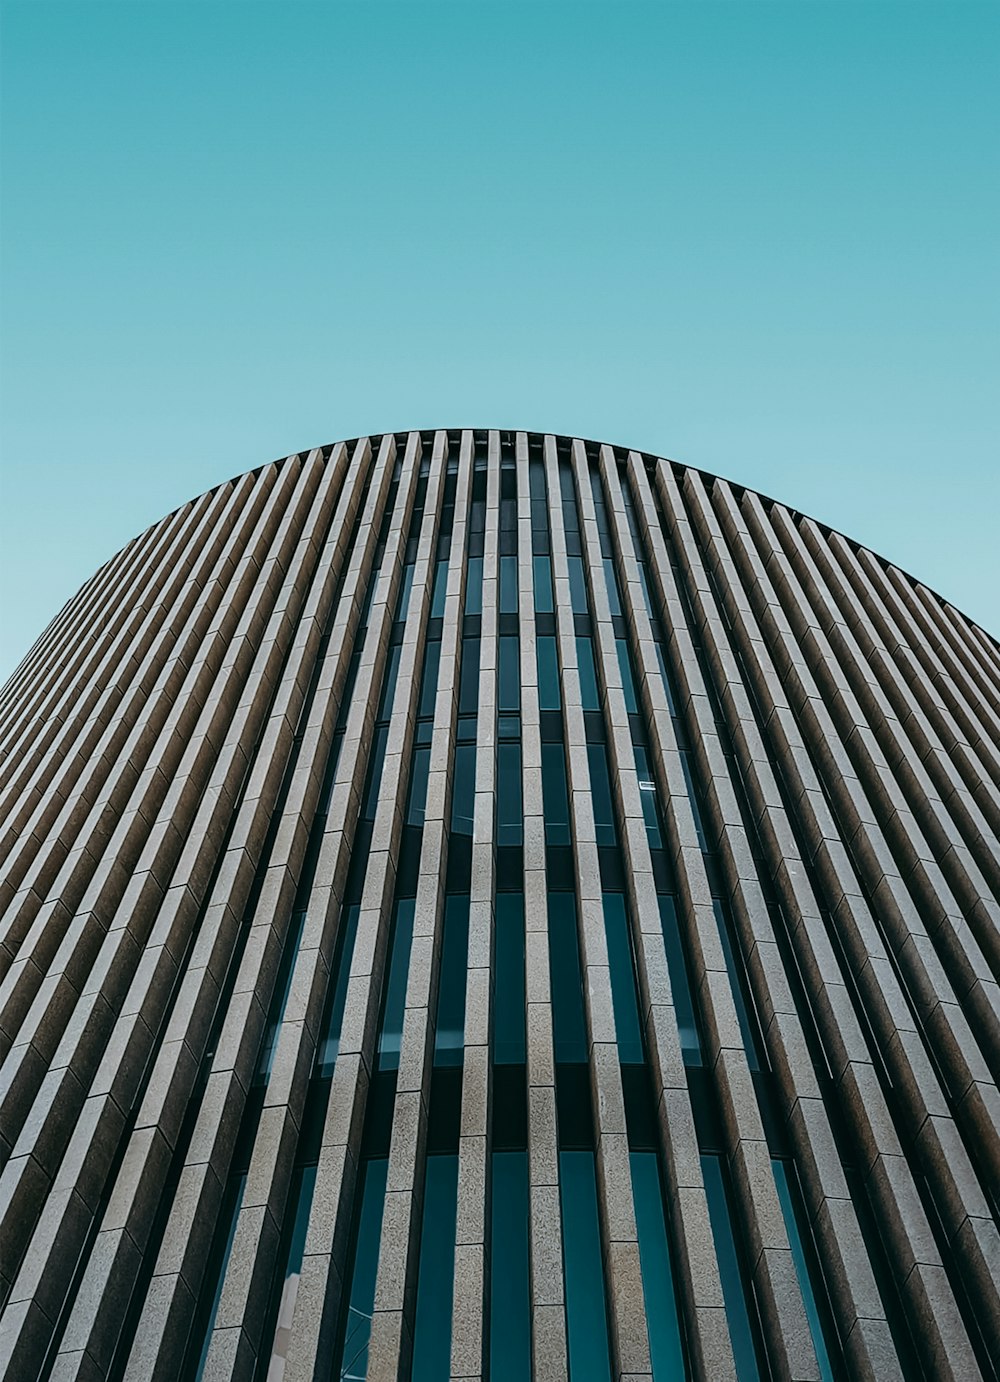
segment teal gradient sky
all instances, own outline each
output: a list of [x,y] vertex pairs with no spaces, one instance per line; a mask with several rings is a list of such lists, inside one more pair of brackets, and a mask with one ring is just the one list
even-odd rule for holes
[[731,477],[811,513],[892,558],[1000,634],[1000,175],[1000,4],[860,0],[463,3],[317,3],[4,0],[2,15],[2,679],[73,590],[135,533],[210,485],[289,451],[369,431],[464,424],[554,430],[637,446]]

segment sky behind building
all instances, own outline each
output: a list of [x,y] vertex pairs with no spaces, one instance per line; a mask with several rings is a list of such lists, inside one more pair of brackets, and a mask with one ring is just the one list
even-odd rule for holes
[[2,382],[1,679],[74,590],[134,534],[209,486],[285,453],[368,431],[463,425],[552,430],[637,446],[732,478],[804,510],[898,562],[999,634],[1000,372],[999,8],[994,3],[857,0],[673,0],[657,3],[387,3],[59,3],[5,0],[2,13]]

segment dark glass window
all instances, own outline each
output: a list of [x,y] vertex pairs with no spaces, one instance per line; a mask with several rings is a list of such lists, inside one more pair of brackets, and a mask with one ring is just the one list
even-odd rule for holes
[[316,1061],[316,1074],[324,1078],[332,1074],[337,1055],[349,980],[354,943],[361,906],[354,904],[343,907],[340,925],[344,932],[342,945],[338,936],[339,949],[332,1000],[326,1032],[318,1047]]
[[482,596],[483,562],[482,557],[469,557],[467,561],[467,569],[465,603],[464,614],[482,614]]
[[267,1026],[257,1066],[257,1079],[266,1082],[271,1072],[278,1036],[291,987],[294,965],[306,919],[306,909],[301,909],[290,918],[291,933],[283,948],[281,962],[269,1009]]
[[397,622],[405,621],[408,611],[415,568],[414,563],[410,562],[405,565],[403,575],[403,581],[395,618]]
[[451,828],[456,834],[472,835],[475,801],[476,743],[471,743],[459,743],[455,746]]
[[681,748],[679,754],[687,791],[699,844],[702,851],[707,851],[707,841],[703,825],[700,807],[691,768],[689,750]]
[[642,1034],[635,978],[634,960],[624,896],[619,893],[603,893],[603,904],[615,1024],[620,1060],[624,1063],[641,1063],[644,1058]]
[[418,715],[422,718],[432,717],[434,712],[439,670],[441,647],[440,639],[427,641],[425,653]]
[[430,618],[441,618],[444,614],[447,590],[449,564],[447,558],[436,562],[430,613]]
[[476,714],[478,707],[478,699],[481,643],[479,637],[465,637],[462,641],[462,649],[460,679],[459,714]]
[[364,1166],[362,1198],[346,1317],[342,1324],[343,1342],[338,1363],[330,1375],[338,1379],[365,1377],[376,1282],[379,1242],[384,1206],[388,1163],[387,1158],[368,1159]]
[[675,900],[671,895],[659,895],[658,900],[672,993],[682,1052],[686,1064],[701,1065],[702,1061],[700,1038],[692,998],[684,950],[679,931]]
[[536,639],[536,652],[538,676],[539,710],[561,710],[560,678],[556,638],[549,636],[541,636]]
[[587,1044],[575,898],[572,893],[554,892],[548,894],[548,927],[550,976],[555,1056],[558,1062],[582,1062],[587,1060]]
[[497,1063],[523,1063],[525,1059],[525,951],[524,906],[522,894],[501,892],[496,895],[495,922],[495,995],[494,1058]]
[[607,558],[603,562],[610,612],[614,616],[618,616],[622,613],[616,573],[613,560]]
[[490,1376],[497,1382],[531,1382],[531,1327],[529,1289],[528,1226],[528,1178],[527,1153],[523,1151],[493,1152],[492,1161],[492,1224],[490,1288]]
[[642,745],[634,745],[634,755],[641,801],[648,840],[651,849],[663,849],[663,841],[660,827],[656,788],[646,750]]
[[386,746],[388,735],[388,725],[382,725],[376,729],[372,745],[369,763],[367,788],[362,815],[362,819],[373,820],[377,809]]
[[519,640],[517,636],[503,636],[499,638],[498,661],[498,708],[500,713],[517,713],[520,709],[520,679]]
[[378,1050],[378,1069],[383,1070],[398,1068],[405,1003],[407,973],[410,953],[415,903],[413,899],[399,899],[396,903],[390,957]]
[[712,1230],[719,1265],[727,1319],[739,1382],[756,1382],[760,1375],[755,1349],[753,1329],[741,1272],[721,1159],[717,1154],[705,1154],[700,1156]]
[[587,750],[590,774],[592,801],[597,841],[598,845],[614,845],[617,839],[606,750],[605,745],[598,743],[588,743]]
[[306,1236],[316,1177],[316,1165],[300,1167],[294,1176],[289,1198],[289,1210],[293,1215],[291,1233],[282,1273],[279,1278],[282,1282],[273,1332],[268,1364],[268,1375],[280,1377],[283,1373],[290,1337],[292,1320],[301,1272]]
[[221,1219],[225,1223],[225,1214],[229,1213],[227,1233],[218,1267],[214,1292],[204,1331],[203,1339],[195,1374],[195,1382],[201,1382],[211,1342],[215,1319],[217,1314],[229,1260],[231,1255],[247,1178],[246,1172],[229,1178]]
[[806,1243],[810,1234],[807,1227],[804,1238],[799,1226],[806,1224],[806,1215],[795,1173],[795,1164],[772,1157],[772,1166],[779,1198],[816,1355],[824,1382],[833,1382],[834,1377],[819,1304],[812,1277],[819,1272],[814,1262],[810,1271],[811,1252],[807,1258]]
[[542,744],[542,765],[543,805],[545,820],[545,836],[548,844],[570,844],[569,816],[564,751],[560,742]]
[[501,613],[516,613],[518,609],[518,587],[517,558],[513,556],[502,556],[499,562],[499,608]]
[[563,1151],[559,1154],[563,1241],[563,1253],[569,1369],[572,1382],[610,1382],[610,1357],[593,1153],[586,1151]]
[[417,747],[413,753],[406,823],[421,828],[425,822],[425,811],[431,749],[427,747]]
[[581,691],[582,708],[586,711],[600,710],[600,701],[593,652],[592,641],[590,637],[581,636],[576,638],[576,645]]
[[397,643],[390,646],[387,656],[380,705],[379,719],[387,719],[391,712],[392,702],[398,677],[398,672],[402,649],[402,645]]
[[656,1153],[652,1151],[632,1151],[630,1161],[646,1316],[654,1382],[673,1382],[686,1377],[680,1323],[670,1255],[663,1191]]
[[638,714],[638,703],[634,678],[626,639],[616,639],[616,646],[627,714]]
[[553,613],[553,600],[550,557],[546,556],[534,556],[533,564],[534,606],[536,613]]
[[724,904],[718,899],[713,899],[713,907],[727,967],[730,984],[748,1063],[752,1070],[759,1070],[762,1066],[762,1053],[755,1013],[750,1012],[752,1002],[747,989],[747,981],[741,965],[738,967],[729,930],[729,921]]
[[436,1065],[461,1065],[463,1055],[469,918],[469,895],[448,895],[445,902],[442,952],[435,1041],[434,1061]]
[[583,560],[578,556],[568,556],[568,563],[569,581],[572,613],[586,615],[589,611],[587,592]]
[[426,1160],[424,1204],[420,1246],[411,1382],[440,1382],[450,1376],[451,1322],[453,1295],[455,1233],[456,1228],[458,1159],[456,1155],[432,1154]]
[[655,646],[669,712],[675,718],[677,714],[676,705],[676,698],[674,694],[671,679],[667,669],[661,644],[657,640]]
[[522,844],[523,822],[521,780],[521,745],[516,742],[500,742],[497,748],[497,843],[502,846]]

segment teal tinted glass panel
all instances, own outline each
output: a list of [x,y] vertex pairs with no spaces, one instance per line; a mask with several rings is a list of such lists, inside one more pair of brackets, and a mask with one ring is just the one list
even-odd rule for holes
[[459,713],[463,715],[477,713],[478,701],[481,642],[478,637],[467,637],[462,639],[462,648],[460,678]]
[[226,1239],[220,1264],[211,1307],[207,1321],[195,1375],[195,1382],[201,1382],[204,1372],[229,1260],[231,1255],[239,1218],[239,1214],[246,1185],[247,1177],[245,1173],[238,1176],[235,1181],[231,1180],[227,1188],[229,1195],[229,1218]]
[[406,980],[412,937],[415,899],[400,899],[396,904],[389,967],[378,1050],[378,1069],[383,1070],[398,1068],[402,1027],[405,1005]]
[[800,1229],[805,1213],[795,1176],[794,1165],[772,1157],[772,1168],[795,1266],[817,1359],[824,1382],[834,1382],[834,1374],[812,1277]]
[[676,717],[676,698],[673,692],[672,682],[666,664],[661,644],[657,642],[655,646],[667,703],[671,715]]
[[652,619],[653,613],[653,608],[646,571],[645,562],[639,562],[638,567],[642,592],[647,615]]
[[659,821],[656,788],[646,750],[642,745],[634,745],[634,755],[644,819],[648,841],[650,848],[663,848],[663,841]]
[[500,713],[517,713],[520,708],[520,651],[519,638],[515,636],[503,636],[499,639],[498,662],[498,706]]
[[757,1038],[755,1021],[751,1019],[749,1007],[751,1000],[745,989],[746,979],[735,958],[725,906],[719,899],[713,899],[713,908],[724,954],[732,993],[748,1063],[753,1071],[762,1067],[761,1049]]
[[658,900],[668,968],[682,1054],[686,1064],[701,1065],[702,1060],[700,1039],[692,997],[684,949],[680,938],[675,900],[670,895],[659,895]]
[[617,838],[606,750],[602,743],[588,743],[587,748],[590,776],[592,804],[598,845],[615,845]]
[[430,747],[417,747],[413,754],[407,814],[407,824],[421,828],[425,822],[426,797],[428,784],[430,756]]
[[388,719],[391,713],[392,702],[398,677],[398,672],[402,649],[402,644],[395,644],[389,647],[386,663],[380,705],[379,720]]
[[600,702],[591,637],[576,637],[576,644],[580,683],[582,707],[585,710],[600,710]]
[[482,595],[483,561],[482,557],[470,557],[467,562],[465,602],[464,614],[482,614]]
[[613,560],[609,558],[603,561],[608,599],[612,616],[618,616],[622,612],[616,573]]
[[498,893],[496,897],[495,920],[495,1003],[494,1058],[497,1063],[523,1063],[525,1059],[525,942],[523,894],[519,893]]
[[644,1053],[635,978],[634,961],[624,895],[617,893],[603,893],[603,905],[616,1033],[620,1062],[625,1063],[643,1063]]
[[523,824],[521,778],[521,748],[518,742],[501,742],[497,748],[497,843],[502,846],[522,844]]
[[388,1158],[376,1158],[365,1163],[360,1215],[346,1319],[342,1326],[343,1342],[339,1359],[330,1376],[337,1379],[365,1378],[376,1282],[379,1240],[384,1208]]
[[455,749],[452,800],[452,815],[451,828],[456,834],[472,835],[475,801],[475,776],[476,746],[474,742],[457,744]]
[[333,997],[327,1029],[317,1051],[316,1074],[324,1078],[332,1074],[336,1059],[350,974],[352,956],[360,911],[360,905],[352,904],[342,910],[340,925],[344,928],[344,939],[339,955]]
[[426,646],[418,715],[422,718],[433,717],[434,711],[439,670],[441,646],[441,641],[436,639],[428,642]]
[[531,1382],[531,1345],[528,1243],[528,1178],[527,1153],[522,1151],[494,1152],[492,1159],[492,1222],[490,1292],[490,1376],[497,1382]]
[[670,1256],[661,1180],[655,1151],[632,1151],[630,1159],[644,1298],[654,1382],[682,1382],[686,1376],[677,1299]]
[[516,613],[518,609],[518,595],[517,558],[513,556],[505,556],[500,558],[499,565],[499,600],[501,613]]
[[403,582],[395,618],[397,622],[403,621],[407,618],[415,568],[414,563],[409,563],[404,567]]
[[370,820],[374,819],[377,806],[389,726],[383,725],[376,729],[372,744],[369,766],[369,776],[362,815],[363,819]]
[[534,556],[533,561],[534,606],[536,613],[553,613],[553,599],[551,575],[551,565],[549,556]]
[[443,938],[435,1040],[434,1065],[452,1065],[461,1064],[463,1053],[469,919],[469,896],[456,894],[448,896],[445,901]]
[[737,1253],[729,1204],[720,1157],[714,1154],[702,1154],[701,1162],[712,1230],[720,1271],[724,1302],[739,1382],[756,1382],[760,1375],[754,1346],[753,1333]]
[[555,1054],[557,1062],[581,1062],[587,1059],[587,1045],[575,899],[572,893],[548,893],[548,923],[550,978],[553,1015],[553,1031]]
[[638,713],[638,703],[635,684],[626,639],[616,639],[616,646],[625,702],[627,713],[632,714]]
[[707,850],[707,839],[704,829],[700,806],[691,768],[689,751],[685,749],[680,749],[679,754],[688,797],[690,804],[700,848],[703,852]]
[[541,636],[536,639],[536,652],[538,675],[539,710],[559,710],[561,706],[560,678],[556,638],[549,636]]
[[283,949],[280,967],[268,1012],[268,1022],[257,1066],[257,1079],[266,1082],[270,1075],[279,1033],[291,986],[295,961],[306,919],[306,910],[302,909],[292,915],[290,922],[292,934],[287,938]]
[[430,613],[430,617],[435,618],[443,617],[445,608],[449,568],[447,560],[439,560],[436,565]]
[[439,1382],[450,1377],[451,1325],[453,1294],[455,1232],[456,1222],[458,1157],[453,1155],[436,1154],[426,1157],[424,1208],[421,1234],[411,1382]]
[[569,815],[564,751],[561,743],[542,743],[542,756],[543,806],[545,821],[545,837],[548,844],[570,844]]
[[559,1154],[563,1242],[563,1258],[570,1379],[574,1382],[611,1382],[609,1345],[593,1154],[587,1151],[564,1151]]
[[571,602],[571,607],[574,614],[586,615],[589,611],[586,582],[582,558],[578,556],[571,556],[567,558],[568,566]]
[[285,1261],[275,1323],[269,1352],[263,1355],[268,1361],[268,1376],[278,1379],[282,1376],[291,1335],[291,1326],[299,1284],[308,1224],[316,1177],[316,1165],[299,1168],[294,1178],[288,1207],[294,1215],[290,1240]]

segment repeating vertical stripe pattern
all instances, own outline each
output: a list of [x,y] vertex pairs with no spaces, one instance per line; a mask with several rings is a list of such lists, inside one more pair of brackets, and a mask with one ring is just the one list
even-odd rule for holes
[[670,1379],[994,1379],[1000,1373],[1000,650],[992,638],[915,579],[834,531],[757,493],[661,458],[569,437],[471,429],[365,437],[289,457],[214,488],[156,524],[103,566],[51,622],[0,695],[0,1366],[5,1379],[447,1382],[666,1382]]

